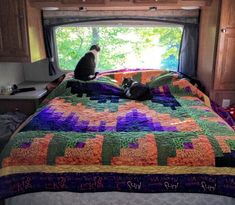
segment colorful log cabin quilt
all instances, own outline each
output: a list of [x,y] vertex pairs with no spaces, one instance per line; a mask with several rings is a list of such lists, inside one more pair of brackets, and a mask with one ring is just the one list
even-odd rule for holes
[[[176,192],[205,193],[235,197],[235,133],[232,127],[234,123],[230,117],[220,112],[228,121],[223,120],[213,109],[218,109],[202,92],[176,73],[159,70],[146,70],[136,69],[135,71],[125,70],[101,73],[96,80],[85,82],[67,77],[47,98],[37,112],[19,133],[12,138],[5,147],[0,156],[0,195],[1,199],[25,193],[44,191],[101,192],[106,191],[139,192],[144,193]],[[121,87],[122,77],[131,77],[142,83],[149,85],[153,94],[153,99],[145,101],[136,101],[125,98]]]

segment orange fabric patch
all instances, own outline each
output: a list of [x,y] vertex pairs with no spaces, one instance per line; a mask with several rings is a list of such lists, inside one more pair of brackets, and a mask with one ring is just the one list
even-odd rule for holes
[[157,165],[157,146],[156,141],[153,134],[148,134],[143,138],[139,138],[138,141],[138,148],[122,148],[120,151],[120,156],[118,157],[113,157],[111,163],[113,165],[125,165],[136,166],[140,166]]
[[102,164],[102,149],[104,137],[101,135],[96,135],[96,138],[91,138],[86,140],[85,145],[83,148],[66,148],[65,151],[65,155],[61,157],[61,156],[56,158],[56,164],[59,165],[87,165]]
[[31,144],[28,148],[15,148],[11,150],[10,157],[5,158],[3,161],[3,167],[12,166],[32,165],[38,165],[47,164],[47,158],[48,146],[53,137],[53,134],[47,134],[45,137],[41,138],[34,138]]
[[206,136],[202,135],[200,135],[198,139],[192,139],[193,149],[180,149],[176,150],[176,157],[169,157],[168,159],[168,163],[166,163],[170,166],[215,166],[215,154],[211,144]]

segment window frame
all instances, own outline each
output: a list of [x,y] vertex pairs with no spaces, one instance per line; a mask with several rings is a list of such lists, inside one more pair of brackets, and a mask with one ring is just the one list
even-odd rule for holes
[[[84,27],[96,27],[102,25],[100,26],[105,26],[120,27],[120,25],[123,27],[127,27],[131,26],[136,27],[148,27],[152,26],[165,27],[181,27],[182,29],[181,37],[180,42],[178,56],[180,55],[180,50],[182,42],[183,33],[184,25],[180,23],[174,23],[165,21],[150,19],[142,19],[144,18],[136,19],[124,19],[126,18],[119,19],[113,18],[115,19],[104,19],[86,20],[76,23],[65,23],[67,24],[57,26],[53,28],[53,32],[54,50],[54,55],[55,53],[54,60],[55,64],[57,68],[61,71],[66,73],[74,71],[75,70],[69,70],[61,68],[59,66],[58,48],[56,38],[56,29],[58,29],[58,27],[69,27],[73,26]],[[178,64],[177,68],[179,65],[179,58],[178,60]]]

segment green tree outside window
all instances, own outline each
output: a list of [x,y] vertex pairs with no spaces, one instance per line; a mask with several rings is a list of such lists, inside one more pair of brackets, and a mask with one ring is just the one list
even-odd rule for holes
[[178,57],[182,33],[182,27],[129,27],[125,26],[121,27],[101,26],[97,27],[66,26],[56,28],[56,41],[59,67],[64,70],[74,70],[78,61],[88,50],[91,45],[98,44],[101,48],[99,63],[96,68],[100,71],[103,71],[126,68],[151,68],[171,70],[177,70],[178,64]]

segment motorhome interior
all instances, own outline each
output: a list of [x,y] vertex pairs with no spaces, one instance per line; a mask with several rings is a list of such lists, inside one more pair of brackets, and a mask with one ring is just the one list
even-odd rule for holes
[[[83,205],[115,204],[132,205],[156,204],[185,205],[208,204],[235,205],[235,76],[235,0],[0,0],[0,205],[78,204]],[[78,63],[85,55],[89,56],[79,72],[87,73],[91,60],[94,66],[91,74],[98,73],[93,80],[80,80],[73,74]],[[141,87],[145,87],[152,98],[130,98],[130,92],[140,92]],[[122,85],[125,78],[134,83],[125,91]],[[91,45],[97,45],[101,48],[98,53],[91,49]]]

